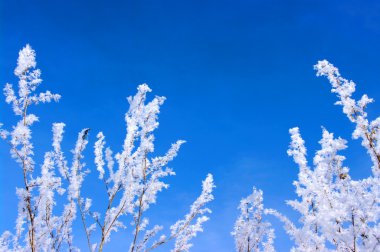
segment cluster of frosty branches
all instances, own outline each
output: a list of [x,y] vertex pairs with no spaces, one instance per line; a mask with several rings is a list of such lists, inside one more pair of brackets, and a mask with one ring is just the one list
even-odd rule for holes
[[298,127],[290,130],[292,137],[291,149],[288,151],[300,168],[298,180],[294,182],[298,199],[286,202],[291,206],[301,215],[299,228],[284,216],[274,210],[269,209],[265,212],[275,215],[284,222],[286,231],[295,241],[294,251],[328,251],[332,248],[337,251],[378,251],[380,243],[380,227],[378,223],[380,211],[379,179],[373,176],[360,180],[354,180],[349,176],[348,168],[343,165],[344,157],[337,153],[346,148],[346,141],[340,138],[334,138],[333,134],[323,129],[322,138],[320,142],[321,148],[316,154],[313,161],[314,165],[313,170],[304,162],[306,153],[301,151],[306,149],[299,133]]
[[327,61],[323,60],[318,62],[315,67],[318,76],[326,76],[332,85],[332,92],[337,94],[339,100],[336,104],[343,106],[343,111],[352,122],[356,124],[356,128],[352,135],[354,139],[362,138],[362,144],[367,150],[370,155],[373,162],[373,172],[376,176],[380,175],[380,129],[379,131],[380,123],[380,116],[373,121],[369,121],[365,110],[368,104],[372,103],[373,99],[364,94],[359,101],[352,98],[352,95],[355,91],[355,83],[344,78],[340,74],[337,68]]
[[[21,166],[23,178],[23,186],[16,189],[19,200],[18,211],[14,235],[7,231],[0,237],[1,251],[55,251],[60,250],[62,244],[66,244],[73,251],[72,242],[71,225],[75,217],[75,206],[72,202],[72,195],[68,192],[68,202],[60,216],[53,213],[53,209],[56,204],[55,196],[65,194],[62,179],[67,179],[70,183],[74,176],[69,174],[69,169],[60,148],[64,124],[60,123],[53,124],[53,150],[45,153],[44,160],[40,171],[35,171],[35,166],[31,126],[38,120],[37,116],[29,112],[32,105],[60,100],[60,95],[49,92],[36,93],[36,89],[43,82],[40,78],[41,72],[36,68],[35,51],[27,44],[20,52],[16,68],[14,72],[19,79],[17,94],[12,84],[6,84],[4,91],[6,98],[6,102],[12,104],[15,115],[19,117],[19,121],[13,126],[11,131],[1,130],[1,136],[9,144],[12,156]],[[62,176],[56,175],[55,167],[59,167]],[[82,150],[77,149],[75,153],[79,155]],[[74,161],[80,166],[79,160]],[[71,170],[75,169],[74,164]]]
[[273,244],[274,236],[274,231],[271,227],[271,223],[263,221],[263,214],[264,209],[263,202],[263,195],[262,191],[254,188],[252,194],[245,198],[240,201],[240,215],[235,223],[234,231],[232,233],[235,239],[236,249],[239,252],[261,252],[259,251],[268,252],[273,252],[274,250]]
[[[366,106],[373,100],[364,95],[357,101],[352,98],[356,84],[341,77],[337,68],[325,60],[319,62],[315,67],[318,76],[327,76],[332,85],[332,92],[337,94],[339,100],[337,104],[343,106],[343,112],[357,125],[352,137],[357,138],[362,138],[362,145],[367,149],[373,163],[372,175],[362,180],[354,180],[350,177],[348,168],[343,165],[345,157],[337,153],[346,148],[346,141],[340,138],[334,138],[333,134],[323,128],[320,142],[321,148],[314,157],[313,161],[314,167],[312,168],[308,165],[305,145],[298,128],[290,129],[291,142],[288,154],[293,157],[294,161],[299,167],[298,180],[294,182],[298,199],[286,202],[300,214],[299,225],[295,224],[282,214],[275,210],[271,209],[262,210],[262,203],[256,203],[255,208],[259,211],[273,215],[283,222],[285,230],[294,241],[293,251],[380,251],[380,227],[379,220],[380,216],[379,143],[380,138],[379,127],[380,117],[369,123],[365,110]],[[262,223],[253,223],[254,228],[262,227]],[[236,242],[243,243],[245,239],[241,238]],[[235,229],[239,227],[237,222]]]
[[162,228],[162,226],[155,226],[152,230],[148,230],[145,234],[143,238],[136,247],[136,251],[150,251],[172,240],[175,240],[175,244],[174,249],[170,250],[173,252],[179,252],[183,251],[187,252],[193,246],[189,242],[192,238],[196,236],[198,232],[203,232],[202,224],[209,219],[206,215],[207,213],[211,213],[211,210],[204,206],[209,202],[213,200],[214,198],[212,194],[213,188],[215,187],[212,175],[208,174],[206,178],[202,183],[202,193],[190,207],[190,212],[186,214],[184,219],[178,221],[170,227],[171,233],[169,237],[161,235],[158,240],[154,241],[150,247],[147,247],[149,239],[155,236]]
[[[105,243],[109,241],[111,233],[121,228],[126,228],[125,217],[132,216],[133,236],[129,251],[147,251],[157,247],[167,242],[166,236],[162,235],[157,241],[151,241],[163,227],[155,226],[147,231],[149,221],[143,214],[152,204],[156,203],[157,193],[169,187],[162,179],[175,173],[167,165],[177,154],[180,147],[184,142],[180,140],[173,144],[164,156],[156,157],[151,157],[154,150],[154,139],[153,132],[158,126],[158,114],[165,98],[156,96],[152,101],[146,103],[146,96],[151,90],[145,83],[138,87],[137,95],[128,98],[130,107],[125,116],[127,130],[122,151],[113,156],[112,151],[109,147],[105,148],[105,137],[101,131],[97,136],[98,140],[94,145],[95,160],[100,179],[104,181],[107,192],[108,201],[103,220],[100,213],[94,211],[90,214],[95,221],[88,230],[88,235],[98,227],[102,236],[99,242],[91,245],[92,250],[97,249],[102,252]],[[204,190],[198,200],[202,206],[211,200],[213,184],[211,174],[204,181]],[[204,209],[198,208],[195,212],[191,212],[192,218],[188,220],[186,228],[192,227],[190,224],[194,217],[200,215],[203,223],[206,219]],[[180,229],[174,234],[172,233],[169,240],[176,238],[176,243],[180,240],[184,230]],[[189,240],[196,232],[183,235]],[[201,230],[201,222],[197,219],[197,231]],[[184,248],[174,251],[188,251]],[[143,238],[139,236],[145,230]],[[105,165],[109,171],[106,173]],[[209,185],[206,190],[205,184]]]
[[[45,153],[40,172],[34,169],[35,164],[33,156],[32,133],[31,127],[39,118],[29,112],[29,107],[36,104],[57,101],[61,97],[48,91],[37,94],[36,89],[41,82],[39,69],[36,70],[35,51],[28,45],[20,51],[15,75],[19,78],[18,95],[11,84],[6,84],[4,91],[7,103],[11,103],[15,114],[20,119],[11,131],[5,131],[0,123],[0,137],[9,143],[12,156],[21,166],[23,177],[23,188],[16,188],[19,200],[18,215],[14,234],[6,230],[0,237],[0,251],[61,251],[64,247],[70,251],[77,250],[73,245],[73,236],[72,225],[78,213],[82,222],[90,251],[102,251],[105,243],[109,241],[111,233],[126,228],[126,221],[130,222],[129,216],[132,220],[132,241],[129,251],[149,251],[175,238],[175,251],[188,251],[191,245],[189,240],[202,230],[202,223],[209,219],[205,215],[211,211],[204,206],[213,199],[212,192],[214,186],[212,176],[208,175],[203,184],[203,190],[200,197],[193,203],[190,213],[171,227],[171,234],[168,238],[162,234],[157,241],[151,241],[163,227],[155,226],[147,231],[149,221],[143,215],[150,205],[156,203],[157,193],[169,187],[162,179],[175,174],[167,165],[176,155],[184,141],[178,141],[172,145],[165,155],[157,157],[152,156],[154,149],[154,137],[153,132],[158,126],[158,115],[165,98],[158,96],[146,104],[146,94],[152,90],[145,84],[140,85],[136,95],[128,98],[130,107],[125,117],[127,131],[122,150],[115,155],[109,147],[105,148],[105,137],[102,132],[98,133],[94,149],[96,169],[99,173],[99,179],[105,183],[107,198],[104,205],[106,211],[102,214],[91,210],[92,200],[81,195],[82,184],[87,173],[82,154],[88,143],[87,137],[90,129],[82,129],[73,150],[73,160],[70,166],[61,148],[65,123],[54,123],[52,150]],[[58,214],[54,207],[65,200],[61,199],[57,202],[57,197],[66,198],[67,202],[63,206],[62,213]],[[91,234],[97,230],[100,234],[100,241],[95,243],[91,243]],[[89,216],[93,223],[88,226]],[[144,236],[139,235],[145,230]]]

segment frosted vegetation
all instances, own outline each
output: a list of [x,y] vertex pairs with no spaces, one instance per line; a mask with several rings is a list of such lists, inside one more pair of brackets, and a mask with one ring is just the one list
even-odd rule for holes
[[[78,251],[73,239],[74,233],[83,232],[87,240],[88,251],[103,251],[115,232],[125,232],[130,235],[131,244],[124,246],[131,252],[151,251],[161,246],[175,246],[170,250],[175,252],[188,251],[192,247],[191,240],[201,231],[211,211],[206,205],[215,198],[212,194],[214,186],[213,177],[209,173],[202,183],[202,192],[190,207],[189,212],[170,227],[170,232],[166,236],[162,226],[150,224],[145,213],[156,202],[158,193],[169,186],[164,179],[176,173],[166,165],[174,159],[184,141],[180,140],[173,144],[163,156],[154,156],[154,131],[158,126],[158,115],[165,98],[158,96],[147,102],[147,94],[152,90],[145,84],[138,86],[136,94],[128,98],[129,109],[125,115],[126,131],[122,149],[115,152],[107,145],[104,134],[98,131],[94,145],[94,163],[86,167],[83,153],[88,144],[89,128],[80,131],[69,161],[61,147],[65,123],[52,123],[53,140],[51,150],[45,153],[42,166],[35,164],[32,136],[32,126],[38,122],[38,117],[30,112],[34,105],[59,101],[60,96],[49,91],[38,93],[37,89],[42,82],[40,70],[36,68],[35,51],[27,44],[20,52],[14,74],[20,79],[16,88],[9,84],[5,85],[4,94],[18,120],[17,125],[4,127],[0,123],[0,137],[9,145],[11,156],[19,165],[21,187],[15,190],[19,200],[17,217],[14,230],[4,232],[0,238],[0,251]],[[293,251],[380,251],[379,201],[380,197],[380,117],[372,121],[367,118],[366,108],[373,100],[364,95],[358,100],[354,100],[355,83],[342,77],[336,67],[325,60],[319,62],[315,67],[318,76],[327,77],[338,100],[336,104],[342,106],[343,112],[355,126],[352,138],[361,140],[373,163],[370,177],[356,181],[350,177],[348,168],[343,163],[346,158],[338,153],[347,147],[345,139],[337,138],[326,129],[322,130],[321,148],[314,156],[312,166],[308,163],[305,144],[297,127],[290,129],[291,141],[288,152],[299,168],[298,178],[294,183],[297,198],[286,202],[301,216],[296,224],[276,210],[263,207],[263,191],[253,188],[252,194],[241,200],[239,207],[240,213],[231,234],[235,239],[236,251],[243,252],[275,251],[274,246],[275,233],[270,222],[266,220],[269,214],[283,223],[286,232],[294,242]],[[105,188],[107,197],[104,202],[97,202],[103,211],[94,208],[91,204],[99,199],[89,199],[82,191],[83,182],[90,170],[98,173],[98,178],[104,185],[99,190]],[[76,220],[82,223],[82,230],[73,231],[73,224]]]
[[314,155],[312,168],[308,163],[305,144],[297,127],[289,130],[291,137],[288,155],[292,157],[299,168],[298,179],[293,182],[298,199],[286,201],[293,209],[299,213],[300,218],[296,224],[274,209],[264,209],[262,201],[262,192],[254,189],[253,194],[242,200],[240,205],[241,213],[235,225],[235,229],[232,234],[235,238],[236,250],[240,252],[257,251],[272,252],[273,231],[269,223],[263,221],[263,215],[272,215],[278,218],[283,224],[286,232],[294,242],[293,251],[342,251],[346,252],[367,251],[380,251],[380,226],[379,222],[380,208],[380,182],[379,178],[380,170],[380,117],[372,121],[367,118],[366,108],[369,103],[374,101],[364,94],[359,101],[352,97],[355,91],[355,83],[342,77],[337,68],[324,59],[314,66],[318,76],[327,77],[332,87],[331,91],[337,95],[338,99],[336,104],[342,106],[343,112],[351,122],[355,124],[355,129],[352,135],[354,139],[361,139],[362,145],[367,151],[373,163],[371,176],[361,180],[355,180],[350,177],[348,168],[343,163],[346,158],[338,153],[347,147],[345,139],[337,138],[326,129],[322,129],[322,138],[319,142],[321,149]]
[[[184,141],[178,141],[172,145],[164,156],[154,156],[154,131],[158,126],[158,115],[165,98],[157,96],[147,103],[146,95],[152,90],[145,84],[138,86],[136,95],[128,98],[130,106],[125,116],[126,126],[126,133],[122,150],[114,154],[110,147],[106,147],[105,136],[99,131],[94,147],[95,158],[94,162],[100,179],[105,185],[108,200],[100,203],[105,212],[99,212],[91,208],[93,200],[82,194],[82,184],[90,170],[85,167],[83,152],[88,144],[89,128],[83,129],[79,134],[72,152],[72,162],[69,162],[61,148],[65,123],[54,123],[52,127],[53,137],[52,150],[44,154],[44,162],[40,170],[35,168],[31,126],[38,121],[38,117],[30,112],[33,105],[59,101],[60,95],[49,92],[36,93],[36,89],[42,83],[40,70],[36,69],[35,52],[28,44],[20,52],[14,73],[19,79],[17,92],[11,84],[6,84],[4,91],[7,103],[11,104],[15,115],[20,119],[9,131],[1,128],[0,135],[9,145],[12,156],[20,166],[24,186],[16,189],[19,200],[18,213],[14,232],[5,231],[0,238],[0,251],[58,251],[65,250],[74,251],[79,250],[73,243],[73,223],[79,216],[87,241],[89,251],[101,251],[110,240],[113,233],[126,229],[131,224],[133,232],[132,241],[129,247],[130,252],[150,251],[173,240],[175,245],[172,251],[189,251],[191,239],[203,230],[202,224],[208,220],[207,215],[212,212],[205,205],[214,199],[212,193],[214,186],[212,174],[208,174],[202,184],[202,192],[192,205],[188,213],[170,227],[171,232],[167,235],[161,233],[162,226],[150,226],[149,221],[144,215],[151,205],[156,203],[157,193],[169,187],[164,181],[165,177],[175,175],[174,171],[166,166],[174,159]],[[57,202],[56,195],[65,195],[66,202]],[[94,241],[91,236],[95,232],[99,232],[100,240]],[[58,204],[64,204],[62,212],[54,211]]]

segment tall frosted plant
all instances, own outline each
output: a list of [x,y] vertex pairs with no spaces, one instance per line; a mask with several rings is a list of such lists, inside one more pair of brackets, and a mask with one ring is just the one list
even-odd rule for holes
[[[212,193],[214,186],[213,177],[209,173],[203,182],[201,194],[191,206],[190,211],[184,218],[172,225],[170,235],[161,235],[156,239],[163,227],[158,225],[148,228],[150,222],[144,215],[151,205],[156,203],[158,193],[169,186],[162,179],[175,174],[173,170],[167,167],[168,163],[173,160],[184,141],[178,141],[172,145],[164,156],[154,156],[154,131],[158,126],[158,115],[165,98],[157,96],[150,102],[146,101],[146,95],[152,90],[145,84],[138,86],[136,95],[128,98],[130,106],[125,116],[126,132],[123,147],[118,153],[114,154],[110,147],[106,147],[105,136],[101,131],[97,135],[97,140],[94,145],[95,163],[94,167],[98,172],[98,177],[105,185],[107,196],[106,202],[98,202],[106,211],[101,213],[91,210],[93,200],[84,196],[82,191],[84,179],[91,169],[85,167],[83,152],[88,144],[89,127],[79,132],[73,151],[72,163],[68,162],[61,147],[65,123],[54,123],[52,127],[53,136],[52,149],[44,154],[44,161],[40,169],[35,169],[34,153],[32,141],[32,126],[39,118],[30,112],[31,106],[60,100],[60,95],[49,92],[36,93],[36,89],[42,83],[40,70],[36,68],[35,51],[27,44],[20,52],[15,73],[19,80],[17,93],[11,84],[6,84],[4,91],[7,103],[11,104],[15,115],[20,119],[8,132],[0,125],[0,137],[9,144],[12,157],[20,164],[23,186],[16,190],[19,199],[18,212],[14,234],[6,230],[0,238],[0,251],[57,251],[66,250],[73,251],[80,250],[73,245],[74,232],[73,224],[77,217],[81,221],[87,241],[89,251],[102,251],[106,243],[110,241],[111,234],[132,225],[131,243],[129,247],[130,252],[150,251],[173,240],[175,252],[188,251],[192,245],[190,241],[199,232],[203,231],[202,224],[208,220],[207,214],[212,212],[205,205],[214,199]],[[92,235],[96,231],[100,240],[94,241]],[[55,208],[60,203],[63,209],[60,214]],[[59,195],[67,200],[56,200]]]

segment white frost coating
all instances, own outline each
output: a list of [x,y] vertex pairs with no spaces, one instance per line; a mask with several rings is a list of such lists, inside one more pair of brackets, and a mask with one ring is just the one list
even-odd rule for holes
[[293,157],[295,162],[299,165],[301,169],[307,169],[306,148],[304,145],[304,141],[301,137],[298,126],[294,128],[290,129],[289,132],[291,135],[291,142],[289,150],[287,151],[288,155]]
[[105,163],[103,159],[103,151],[105,143],[104,138],[105,140],[105,138],[102,132],[99,132],[97,136],[98,139],[95,144],[94,148],[95,160],[95,164],[97,165],[97,169],[99,172],[99,179],[103,179],[105,171],[104,172],[104,167]]
[[63,136],[65,124],[63,123],[53,123],[53,130],[52,128],[53,134],[53,144],[52,144],[54,151],[54,159],[60,173],[61,177],[67,180],[69,179],[69,169],[63,152],[61,148],[61,143],[63,139]]
[[34,51],[28,43],[19,53],[19,56],[17,62],[17,66],[14,72],[16,76],[20,77],[27,71],[32,68],[35,68],[36,66],[35,56],[36,56]]
[[63,136],[65,124],[63,123],[54,123],[53,126],[53,147],[55,152],[57,153],[61,151],[61,143],[63,139]]
[[70,197],[74,199],[78,199],[80,196],[80,189],[84,179],[84,177],[86,173],[87,172],[83,171],[84,165],[81,161],[83,159],[83,155],[82,154],[85,148],[88,143],[87,136],[89,129],[84,129],[78,134],[78,138],[75,147],[73,151],[73,161],[69,177],[70,183],[68,190],[69,188],[69,197]]
[[[146,231],[143,238],[136,246],[136,252],[141,252],[146,251],[147,242],[149,241],[157,235],[163,228],[163,226],[160,226],[156,225],[151,229]],[[162,242],[167,238],[164,235],[160,237],[158,241],[152,242],[155,243]]]
[[[20,120],[9,134],[11,138],[10,142],[12,146],[11,151],[12,156],[21,164],[26,171],[32,172],[34,168],[33,151],[33,146],[31,142],[31,135],[30,126],[32,126],[34,122],[38,121],[38,117],[28,112],[28,108],[33,104],[38,104],[41,100],[38,98],[40,94],[36,94],[35,91],[38,86],[42,81],[39,77],[41,73],[39,69],[34,69],[36,65],[35,58],[35,51],[28,45],[20,51],[17,66],[15,70],[15,75],[19,77],[18,90],[18,94],[17,96],[11,84],[5,84],[4,93],[6,97],[6,102],[12,104],[15,115],[20,116]],[[50,100],[58,101],[61,96],[54,94],[50,94]],[[2,138],[6,138],[8,134],[3,130],[1,134]]]
[[[41,168],[41,173],[39,177],[27,180],[27,188],[17,188],[17,194],[19,198],[19,214],[16,221],[16,234],[12,238],[12,243],[10,243],[11,239],[7,239],[8,243],[3,245],[7,247],[6,251],[28,251],[32,249],[35,251],[57,251],[64,244],[72,250],[76,249],[72,245],[72,231],[71,227],[76,215],[76,206],[69,191],[68,202],[64,207],[64,211],[60,216],[53,213],[56,203],[55,199],[57,194],[61,195],[65,193],[65,189],[62,186],[62,178],[55,175],[55,168],[60,169],[61,163],[64,158],[60,148],[60,143],[62,139],[63,124],[53,124],[53,143],[54,151],[45,152],[44,162]],[[68,179],[69,182],[78,180],[73,179],[65,173],[64,179]],[[33,236],[29,235],[33,229]]]
[[235,223],[234,231],[230,234],[235,238],[236,251],[243,252],[249,251],[260,252],[274,252],[273,242],[275,235],[270,223],[263,221],[264,207],[262,202],[263,200],[263,195],[262,191],[254,188],[252,194],[245,198],[241,200],[239,205],[240,215]]
[[12,239],[12,235],[9,231],[5,231],[0,237],[0,252],[3,252],[10,251],[9,244],[10,244]]
[[109,178],[111,181],[114,180],[114,170],[113,172],[114,163],[113,154],[112,150],[108,147],[107,146],[105,153],[105,158],[107,162],[107,166],[109,173]]
[[58,229],[59,217],[53,215],[53,209],[56,204],[55,199],[55,192],[58,192],[59,194],[63,194],[64,190],[61,186],[61,178],[55,176],[54,169],[54,160],[52,151],[45,154],[44,164],[41,169],[41,176],[37,178],[36,182],[39,186],[39,194],[36,198],[37,203],[38,201],[35,220],[36,230],[36,243],[35,245],[37,249],[42,251],[48,248],[53,248],[55,239],[48,234]]
[[6,140],[9,134],[9,133],[8,131],[3,129],[3,127],[2,129],[3,125],[4,124],[0,123],[0,138],[4,140]]
[[[184,251],[188,251],[192,246],[192,244],[188,242],[199,232],[203,232],[202,224],[209,219],[205,214],[212,212],[209,208],[204,207],[205,205],[214,199],[212,192],[215,186],[214,184],[212,175],[208,174],[206,178],[202,184],[202,193],[191,206],[190,211],[183,220],[178,221],[170,227],[171,231],[171,236],[175,238],[175,246],[172,252]],[[193,220],[195,220],[195,224],[191,224]]]

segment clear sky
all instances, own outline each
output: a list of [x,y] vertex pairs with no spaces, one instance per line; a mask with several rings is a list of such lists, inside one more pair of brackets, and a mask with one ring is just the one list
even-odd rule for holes
[[[40,106],[33,111],[41,118],[34,128],[34,141],[36,148],[36,159],[40,164],[42,152],[48,150],[51,140],[50,123],[63,121],[67,124],[64,145],[68,159],[78,131],[86,127],[91,127],[90,146],[94,143],[96,132],[103,131],[114,150],[120,150],[125,132],[124,115],[128,107],[125,97],[135,94],[137,85],[146,82],[154,90],[151,96],[162,95],[167,97],[160,116],[160,126],[156,134],[157,153],[161,154],[177,139],[187,140],[175,161],[170,164],[178,175],[167,180],[172,186],[158,196],[158,204],[149,210],[152,224],[162,224],[168,227],[187,212],[189,206],[199,193],[201,181],[209,171],[214,174],[216,186],[215,201],[209,206],[214,210],[203,234],[194,239],[193,252],[212,251],[229,252],[234,250],[233,238],[229,235],[236,217],[239,200],[249,194],[253,185],[264,191],[264,202],[267,207],[276,208],[293,218],[298,216],[285,204],[285,200],[295,198],[292,182],[297,177],[297,167],[286,154],[289,141],[288,129],[295,126],[300,127],[311,157],[318,147],[322,125],[337,135],[350,140],[353,127],[337,106],[326,79],[316,77],[312,66],[320,59],[327,59],[338,67],[346,78],[354,80],[358,85],[358,95],[365,93],[380,101],[380,74],[379,67],[380,49],[380,3],[376,1],[273,0],[189,1],[167,0],[104,1],[92,0],[40,1],[0,0],[0,83],[18,83],[13,73],[19,50],[28,42],[36,50],[38,66],[42,71],[43,83],[40,90],[48,89],[62,94],[60,103]],[[21,185],[21,170],[9,156],[8,145],[0,142],[0,231],[12,229],[17,213],[15,186]],[[349,148],[345,153],[354,179],[370,174],[369,160],[358,141],[349,141]],[[86,152],[88,166],[93,172],[84,183],[84,193],[95,197],[104,187],[97,181],[91,148]],[[107,251],[125,251],[132,228],[113,236]],[[277,235],[276,246],[279,251],[287,251],[291,244],[277,221],[273,220]],[[15,121],[10,109],[3,100],[0,104],[0,121],[9,126]],[[86,248],[81,227],[77,224],[75,243]],[[380,103],[376,103],[368,109],[372,116],[378,115]],[[171,247],[165,247],[160,251],[169,251]]]

